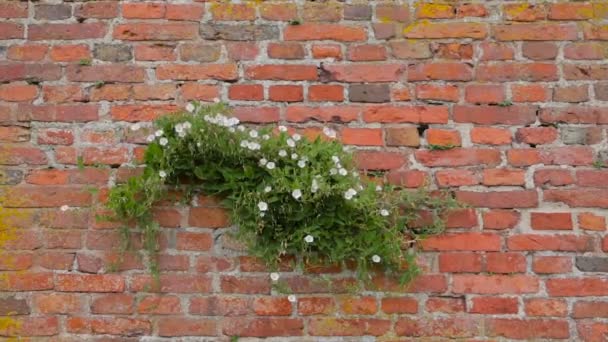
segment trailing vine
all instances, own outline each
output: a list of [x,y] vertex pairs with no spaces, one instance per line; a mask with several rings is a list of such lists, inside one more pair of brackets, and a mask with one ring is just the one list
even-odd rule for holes
[[[310,140],[296,133],[292,135],[285,126],[256,128],[247,127],[229,115],[229,107],[221,103],[203,106],[198,103],[190,103],[185,111],[162,117],[155,122],[155,131],[148,138],[149,143],[144,156],[145,166],[141,174],[111,189],[107,204],[113,219],[126,223],[122,229],[123,247],[127,248],[133,228],[142,233],[143,245],[149,256],[152,274],[158,274],[157,256],[159,227],[152,214],[153,205],[168,196],[168,190],[177,188],[184,191],[188,197],[198,193],[219,196],[230,211],[231,222],[238,227],[236,237],[247,244],[250,253],[260,258],[274,271],[284,256],[294,256],[300,262],[322,265],[353,262],[360,280],[369,280],[371,271],[382,271],[399,277],[405,283],[419,272],[414,261],[415,242],[428,235],[440,233],[444,229],[443,213],[458,206],[447,194],[433,194],[428,191],[401,189],[361,175],[355,167],[352,153],[335,140],[335,133],[329,129],[323,129],[328,138]],[[420,212],[425,212],[427,220],[419,220]],[[412,224],[420,221],[428,222],[424,224]]]

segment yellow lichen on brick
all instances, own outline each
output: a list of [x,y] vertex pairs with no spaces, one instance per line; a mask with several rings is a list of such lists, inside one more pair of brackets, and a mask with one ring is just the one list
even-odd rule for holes
[[416,14],[418,18],[444,18],[452,16],[454,13],[454,9],[452,5],[444,3],[416,3]]

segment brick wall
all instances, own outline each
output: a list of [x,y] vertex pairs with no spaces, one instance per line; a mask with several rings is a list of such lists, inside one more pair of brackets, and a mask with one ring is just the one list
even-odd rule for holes
[[[48,337],[52,341],[131,341],[146,336],[210,336],[209,340],[227,341],[229,336],[295,336],[280,341],[324,340],[318,336],[378,336],[383,341],[422,339],[429,337],[520,340],[547,339],[606,341],[608,332],[608,298],[606,218],[608,203],[608,172],[600,166],[608,158],[606,132],[608,121],[608,3],[586,1],[537,3],[492,1],[428,3],[363,1],[359,2],[258,1],[236,4],[185,1],[173,2],[74,1],[34,2],[4,1],[0,3],[0,161],[3,170],[1,218],[3,247],[0,262],[0,335]],[[341,141],[357,147],[361,168],[387,171],[390,181],[414,188],[428,181],[435,187],[452,189],[458,199],[472,206],[449,217],[447,234],[424,241],[420,262],[426,272],[404,291],[378,278],[374,282],[387,292],[348,293],[351,274],[328,268],[329,284],[313,273],[297,274],[286,265],[282,276],[297,292],[297,304],[271,290],[271,282],[262,265],[244,254],[225,234],[228,223],[224,212],[213,199],[199,198],[195,207],[158,207],[158,218],[162,222],[161,289],[154,292],[142,259],[130,254],[119,264],[117,231],[95,220],[94,204],[103,201],[106,187],[129,176],[129,168],[141,155],[149,121],[192,100],[212,101],[215,97],[229,102],[240,119],[254,123],[281,122],[313,135],[325,123],[338,130]],[[133,131],[128,127],[142,121],[144,129]]]

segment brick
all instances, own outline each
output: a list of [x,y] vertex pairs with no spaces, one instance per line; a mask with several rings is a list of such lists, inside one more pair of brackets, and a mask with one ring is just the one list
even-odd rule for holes
[[552,127],[526,127],[524,128],[519,128],[515,135],[516,141],[533,145],[548,144],[553,142],[558,138],[558,133],[556,129]]
[[595,257],[577,256],[575,259],[575,264],[578,270],[585,272],[606,272],[608,269],[608,259],[600,257]]
[[483,262],[481,254],[467,253],[441,253],[438,260],[439,262],[439,272],[450,272],[454,273],[467,272],[465,273],[474,272],[481,272],[483,269]]
[[106,65],[84,66],[68,66],[66,72],[68,80],[79,82],[95,82],[99,81],[112,82],[142,82],[144,79],[144,69],[140,67],[118,65]]
[[468,65],[463,63],[449,62],[439,62],[435,63],[416,64],[409,66],[407,70],[407,79],[410,81],[425,81],[434,80],[457,81],[467,81],[472,79],[473,75],[471,67]]
[[[421,245],[424,250],[433,250],[472,251],[496,251],[500,249],[501,239],[497,234],[462,233],[460,234],[454,234],[430,237],[422,242]],[[474,244],[470,243],[472,239],[476,242]]]
[[505,101],[505,91],[502,85],[470,85],[465,88],[465,100],[470,103],[479,104],[496,104]]
[[36,86],[30,85],[4,84],[0,86],[0,100],[4,101],[13,102],[27,102],[37,98],[38,90]]
[[485,42],[480,45],[482,51],[482,55],[481,60],[485,61],[492,60],[513,60],[515,55],[515,51],[513,46],[507,43],[495,43]]
[[527,41],[522,44],[522,52],[523,56],[533,60],[551,60],[556,58],[558,52],[558,48],[555,43],[545,42],[535,42]]
[[245,315],[251,311],[251,300],[246,298],[233,296],[229,296],[221,295],[223,296],[201,297],[194,297],[190,299],[190,314],[197,314],[207,316],[241,316]]
[[115,44],[96,44],[93,51],[93,56],[97,59],[110,62],[123,62],[128,61],[132,59],[132,52],[131,47],[127,45]]
[[222,321],[222,327],[221,327],[223,334],[231,336],[250,337],[288,336],[299,336],[303,335],[304,323],[301,319],[291,318],[245,318],[227,318]]
[[546,23],[541,24],[533,23],[530,24],[497,25],[493,27],[493,34],[496,39],[500,41],[529,40],[533,41],[540,40],[577,40],[577,28],[573,23],[563,24],[552,24]]
[[531,316],[547,316],[566,317],[568,310],[566,301],[556,299],[531,298],[525,300],[525,311],[526,315]]
[[33,302],[40,312],[46,314],[74,314],[82,312],[84,302],[80,296],[71,294],[53,293],[49,294],[43,294],[37,295],[33,298]]
[[174,64],[176,65],[162,65],[156,68],[157,77],[162,80],[197,80],[206,79],[229,80],[236,80],[237,76],[237,68],[235,64],[220,64],[180,65]]
[[340,132],[341,139],[344,144],[350,145],[373,146],[383,146],[382,130],[378,129],[364,128],[343,128]]
[[28,3],[12,2],[6,2],[1,4],[0,5],[0,18],[27,18],[28,14]]
[[515,105],[503,107],[497,106],[464,106],[458,105],[454,107],[454,122],[471,123],[482,125],[494,125],[498,124],[511,125],[526,125],[535,122],[536,118],[536,106],[526,105]]
[[407,26],[403,31],[403,37],[410,39],[434,39],[457,38],[461,38],[484,39],[488,34],[488,30],[485,24],[472,22],[454,22],[450,23],[436,22],[418,22]]
[[172,20],[197,21],[200,20],[204,13],[204,4],[167,4],[166,7],[165,18]]
[[553,236],[549,235],[529,234],[522,234],[507,238],[507,246],[510,250],[521,251],[588,251],[592,249],[591,243],[594,241],[588,236],[562,235],[557,235]]
[[546,282],[547,292],[550,296],[559,297],[566,296],[570,297],[583,296],[605,296],[608,291],[608,287],[606,285],[606,280],[598,278],[561,278],[559,279],[547,279]]
[[605,51],[607,47],[605,43],[591,42],[584,42],[580,43],[573,43],[569,44],[564,47],[564,55],[567,59],[580,60],[601,60],[607,57],[608,52]]
[[9,323],[0,329],[0,335],[5,336],[18,336],[18,338],[32,336],[53,336],[59,334],[59,318],[50,316],[48,317],[30,317],[16,318],[14,319],[8,318]]
[[148,314],[162,315],[166,315],[181,314],[181,309],[180,298],[176,296],[158,296],[154,295],[145,297],[138,303],[137,310],[139,313]]
[[38,61],[43,60],[48,50],[48,46],[40,44],[25,44],[23,45],[13,45],[8,48],[7,53],[7,58],[12,60],[27,61]]
[[281,59],[304,59],[305,55],[304,47],[298,43],[270,43],[267,48],[267,53],[270,58]]
[[414,314],[418,312],[418,302],[416,299],[408,297],[390,297],[386,298],[382,298],[381,302],[382,312],[389,314]]
[[363,335],[380,336],[384,334],[390,328],[390,321],[379,319],[371,319],[355,318],[351,319],[335,318],[330,317],[328,318],[314,318],[309,321],[308,329],[309,335],[316,336],[359,336]]
[[472,142],[476,144],[497,145],[506,145],[511,144],[512,139],[511,136],[511,132],[507,129],[496,128],[490,127],[475,127],[471,129],[470,136]]
[[388,170],[397,169],[408,163],[405,157],[402,153],[394,152],[361,151],[360,151],[356,153],[355,158],[357,167],[362,170]]
[[578,318],[591,318],[608,317],[608,303],[604,301],[578,301],[574,303],[573,310],[573,317]]
[[97,1],[93,2],[89,2],[77,5],[74,10],[74,16],[77,18],[87,18],[108,19],[116,17],[118,13],[118,4],[113,1]]
[[56,277],[55,290],[63,292],[122,292],[125,288],[125,282],[123,277],[119,275],[89,275],[67,274],[62,275],[57,275]]
[[416,6],[416,17],[420,19],[448,19],[456,17],[456,10],[454,5],[438,3],[418,3]]
[[548,101],[551,96],[551,90],[544,85],[535,84],[517,85],[515,84],[511,86],[512,101],[517,102],[539,102]]
[[453,293],[460,293],[493,294],[510,294],[533,293],[537,292],[539,288],[539,282],[537,278],[526,275],[465,275],[455,274],[453,277]]
[[236,84],[230,86],[228,90],[228,97],[233,100],[256,101],[263,100],[264,94],[263,85],[259,84]]
[[344,87],[341,85],[310,85],[308,89],[308,100],[314,102],[332,101],[333,102],[342,102],[344,99]]
[[546,9],[544,5],[539,5],[520,2],[521,3],[505,4],[502,6],[505,18],[508,20],[519,21],[535,21],[544,19],[546,16]]
[[493,273],[507,273],[509,274],[521,272],[526,272],[526,259],[525,255],[516,253],[486,253],[486,271]]
[[473,185],[479,184],[479,180],[477,176],[474,172],[467,170],[440,170],[435,173],[437,184],[441,187],[445,187]]
[[482,184],[490,186],[506,186],[510,185],[515,186],[523,186],[525,183],[525,171],[521,170],[513,169],[487,169],[483,171],[482,180]]
[[480,325],[477,321],[467,317],[456,317],[454,318],[439,318],[431,321],[412,318],[400,318],[395,324],[395,331],[397,335],[418,337],[423,336],[439,336],[460,338],[476,336],[480,333]]
[[61,68],[59,65],[49,64],[33,63],[23,64],[6,63],[0,65],[0,82],[6,83],[7,81],[26,80],[32,80],[35,82],[58,80],[61,76]]
[[186,100],[194,100],[213,101],[221,96],[220,94],[220,90],[217,86],[213,85],[200,84],[196,83],[186,83],[181,86],[180,90],[182,95],[182,98]]
[[604,216],[588,212],[578,213],[578,218],[579,228],[587,230],[593,230],[602,231],[606,229],[606,221]]
[[135,299],[132,295],[126,294],[108,294],[95,297],[91,302],[91,312],[95,314],[130,314],[134,313],[135,307]]
[[608,204],[603,196],[605,195],[604,189],[574,189],[570,190],[545,190],[545,201],[552,202],[562,202],[572,207],[595,207],[604,208],[608,207]]
[[563,70],[564,78],[567,80],[603,80],[608,79],[608,69],[601,65],[589,65],[567,64],[563,64]]
[[427,312],[457,313],[465,311],[465,304],[464,297],[429,297],[425,304]]
[[594,17],[593,5],[590,3],[586,4],[582,3],[581,4],[573,3],[564,3],[560,4],[552,4],[549,6],[548,19],[553,20],[581,20],[590,19]]
[[122,17],[130,19],[156,19],[163,18],[165,14],[166,8],[165,4],[161,3],[149,2],[144,2],[140,3],[130,3],[122,4]]
[[448,150],[419,150],[414,153],[417,160],[425,166],[462,166],[483,164],[491,166],[499,164],[500,158],[500,152],[496,150],[486,149],[473,149],[456,148]]
[[215,62],[220,58],[221,50],[221,46],[217,44],[183,44],[179,46],[179,49],[181,60],[186,61],[211,62]]
[[35,18],[39,20],[62,20],[70,18],[72,10],[70,4],[37,4],[35,7]]
[[407,6],[396,4],[391,4],[386,3],[382,4],[378,4],[376,7],[376,16],[380,21],[387,22],[409,22],[410,16],[409,10]]
[[310,40],[331,40],[343,42],[350,42],[363,41],[367,38],[365,30],[361,27],[336,24],[305,23],[298,25],[290,25],[284,28],[284,40],[288,41],[293,40],[303,41]]
[[386,176],[388,183],[401,187],[412,188],[417,188],[421,187],[428,182],[428,175],[426,172],[413,170],[407,171],[403,171],[395,170],[389,172]]
[[441,106],[401,106],[379,105],[377,106],[370,106],[366,108],[363,114],[363,118],[365,122],[403,123],[446,123],[448,119],[448,114],[447,107]]
[[246,67],[245,74],[248,79],[259,80],[290,80],[294,81],[313,80],[317,80],[317,67],[310,65],[258,65],[254,66]]
[[388,84],[354,84],[349,86],[349,100],[352,102],[368,102],[377,103],[388,102],[390,99],[390,92]]
[[25,299],[18,299],[14,297],[8,297],[0,299],[0,314],[7,316],[11,315],[26,315],[30,313],[30,309]]
[[431,84],[416,84],[416,94],[417,98],[425,100],[434,100],[452,102],[457,102],[459,97],[459,91],[458,87],[453,85]]
[[211,277],[204,275],[195,275],[175,273],[165,273],[160,275],[158,282],[149,275],[136,275],[131,278],[130,286],[130,290],[136,292],[150,292],[173,293],[207,293],[211,292]]
[[385,132],[386,136],[386,144],[389,146],[407,146],[416,147],[420,145],[420,139],[417,127],[411,127],[391,128],[387,128]]
[[285,102],[299,102],[303,101],[303,88],[298,85],[274,85],[269,87],[268,96],[270,101]]
[[381,61],[387,59],[387,52],[385,46],[379,45],[365,44],[367,45],[352,45],[348,47],[347,54],[347,59],[353,61]]
[[517,313],[518,309],[518,303],[517,298],[509,297],[505,298],[495,297],[473,297],[472,300],[472,305],[468,312],[482,314],[512,314]]
[[374,33],[374,37],[379,40],[382,40],[394,38],[397,34],[396,26],[392,23],[373,23],[372,26]]
[[115,26],[113,30],[113,38],[119,40],[134,41],[157,40],[164,41],[187,40],[198,38],[198,25],[194,23],[157,23],[153,24],[149,23],[132,23],[128,24],[120,24]]
[[313,58],[317,59],[332,58],[338,60],[342,60],[342,50],[340,45],[334,44],[313,44],[311,50]]
[[589,100],[588,90],[588,86],[584,85],[582,86],[578,86],[558,87],[554,88],[553,93],[553,100],[559,102],[573,102],[571,103],[584,102]]
[[[209,40],[218,40],[241,41],[275,40],[279,38],[279,32],[278,27],[272,25],[256,24],[242,24],[236,25],[215,23],[213,24],[202,24],[200,27],[200,37]],[[285,40],[289,40],[286,37]]]
[[403,71],[401,65],[393,64],[384,64],[378,63],[371,65],[364,65],[354,64],[350,65],[336,64],[332,64],[322,65],[321,70],[321,77],[331,81],[336,81],[352,83],[361,83],[368,82],[372,83],[379,82],[384,82],[397,81],[400,77]]
[[601,341],[608,332],[608,328],[606,324],[592,321],[579,321],[576,326],[578,334],[580,338],[585,341]]
[[495,209],[522,208],[527,208],[536,207],[538,203],[538,195],[536,191],[532,190],[515,190],[511,191],[489,192],[459,191],[456,194],[456,199],[477,207],[483,207]]
[[75,45],[56,45],[51,48],[50,53],[50,57],[53,61],[60,62],[72,62],[89,59],[91,56],[88,46],[83,44],[79,44]]
[[435,56],[446,59],[465,60],[472,59],[473,55],[473,47],[471,44],[449,43],[435,43],[431,45],[431,49]]
[[214,3],[210,8],[210,10],[214,20],[223,21],[241,21],[254,20],[256,15],[255,7],[251,4],[247,3],[240,4],[220,3]]
[[242,122],[265,123],[277,122],[279,119],[279,108],[275,107],[261,107],[257,106],[253,107],[248,107],[241,106],[233,108],[233,112],[234,116],[238,118]]
[[535,82],[542,81],[554,81],[558,79],[557,68],[556,64],[544,63],[506,63],[502,63],[488,64],[486,63],[478,65],[477,69],[476,80],[481,81],[497,82],[514,81],[531,81]]
[[447,146],[461,146],[461,139],[459,131],[451,130],[435,129],[431,128],[431,129],[426,130],[426,137],[428,145]]
[[539,117],[540,121],[546,123],[585,123],[602,124],[608,121],[608,111],[600,107],[592,107],[570,106],[569,107],[559,108],[551,108],[541,109]]
[[498,336],[515,339],[532,339],[545,338],[566,339],[570,337],[568,322],[564,320],[538,319],[525,320],[502,318],[490,318],[485,320],[487,331],[487,335],[492,336]]
[[260,14],[261,17],[266,20],[277,21],[287,21],[294,20],[297,16],[297,8],[296,4],[284,3],[262,3],[259,8]]
[[74,137],[72,132],[68,130],[52,129],[46,129],[38,132],[38,141],[37,139],[38,144],[63,145],[71,145],[74,141]]
[[196,208],[191,208],[188,221],[190,225],[196,227],[215,228],[228,227],[228,217],[224,209],[218,208],[212,208],[198,207]]
[[4,126],[0,128],[0,141],[7,142],[22,142],[30,140],[30,130],[24,127],[14,126]]
[[288,121],[295,122],[305,122],[310,120],[314,120],[324,122],[350,122],[357,119],[360,111],[360,108],[352,106],[328,107],[289,106],[286,115]]
[[533,229],[538,230],[571,230],[573,227],[572,218],[570,213],[546,213],[532,212],[531,215],[531,225]]
[[0,40],[15,39],[24,39],[24,26],[21,24],[9,22],[0,23]]
[[103,38],[107,31],[106,23],[98,22],[96,23],[56,24],[34,24],[28,26],[28,39],[33,40],[69,40],[92,39]]
[[42,86],[43,94],[43,98],[45,102],[52,103],[85,102],[85,95],[83,91],[79,86],[73,85],[67,86]]
[[136,60],[147,61],[173,61],[176,59],[175,52],[175,45],[169,45],[157,44],[147,45],[143,44],[135,46],[134,55]]

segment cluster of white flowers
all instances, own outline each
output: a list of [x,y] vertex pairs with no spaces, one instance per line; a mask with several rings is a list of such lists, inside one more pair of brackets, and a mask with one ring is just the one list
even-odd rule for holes
[[380,212],[381,216],[385,216],[383,217],[389,216],[389,214],[390,214],[388,210],[384,209],[381,209]]
[[306,235],[304,239],[304,240],[306,243],[310,243],[314,242],[314,237],[311,235]]
[[381,261],[381,257],[377,255],[373,255],[372,257],[372,261],[375,263],[379,263]]
[[244,140],[240,142],[240,146],[244,148],[247,148],[251,150],[259,150],[261,149],[261,145],[258,143],[254,141],[253,141]]
[[263,212],[268,210],[268,204],[266,202],[262,201],[261,200],[258,204],[258,206],[259,210]]
[[[207,115],[204,116],[203,119],[208,122],[217,125],[225,127],[232,127],[237,126],[240,122],[238,118],[232,117],[228,117],[224,115],[220,114],[216,114],[215,116]],[[244,130],[243,126],[239,126],[239,130],[243,127],[243,131]]]
[[167,173],[165,171],[161,170],[160,172],[159,170],[159,176],[164,179],[165,178],[167,177]]
[[350,188],[344,193],[344,198],[348,200],[351,200],[357,193],[356,189]]
[[333,168],[330,169],[330,175],[333,175],[331,176],[338,174],[342,176],[344,176],[348,175],[348,171],[341,165],[339,157],[335,156],[332,156],[332,160],[334,163],[335,164]]
[[186,121],[186,122],[176,124],[174,129],[178,136],[181,138],[185,137],[187,133],[191,128],[191,123]]
[[312,181],[311,187],[311,191],[312,193],[316,193],[318,191],[319,187],[318,183],[316,178],[315,177]]

